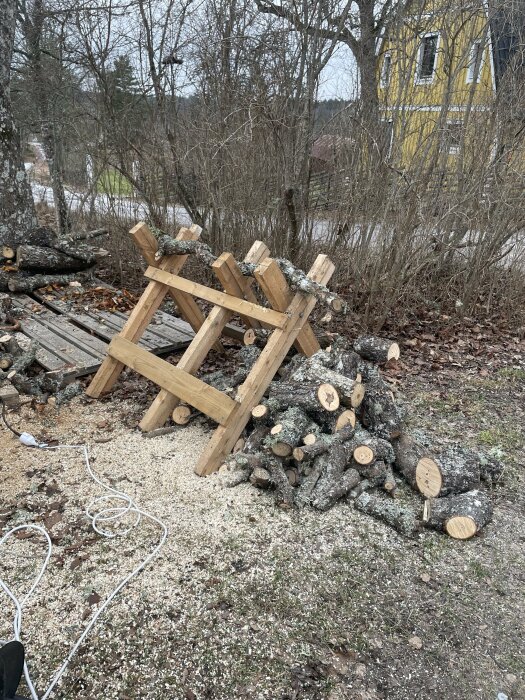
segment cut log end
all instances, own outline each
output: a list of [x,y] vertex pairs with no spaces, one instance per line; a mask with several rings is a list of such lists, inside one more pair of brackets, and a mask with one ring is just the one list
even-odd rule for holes
[[300,462],[304,460],[305,456],[305,451],[300,447],[296,447],[293,451],[293,457],[296,461]]
[[244,334],[243,339],[244,345],[249,346],[254,345],[256,341],[256,335],[253,329],[248,329]]
[[360,445],[356,447],[353,453],[353,457],[358,464],[365,465],[371,464],[374,460],[375,456],[373,450],[369,447],[365,445]]
[[356,416],[353,410],[348,409],[345,410],[339,415],[335,424],[335,428],[334,432],[337,432],[348,425],[355,427],[356,423]]
[[258,404],[252,409],[251,413],[253,420],[261,420],[266,418],[268,414],[268,407],[263,404]]
[[282,432],[283,428],[283,425],[281,424],[276,424],[271,428],[270,433],[272,435],[277,435]]
[[438,465],[435,460],[429,457],[423,457],[417,462],[415,478],[418,490],[427,498],[434,498],[440,495],[442,487],[442,476]]
[[190,407],[185,405],[178,405],[174,410],[172,416],[173,421],[178,425],[186,425],[190,420],[192,413]]
[[303,444],[306,445],[313,445],[317,441],[317,437],[315,433],[309,433],[303,437]]
[[282,442],[275,442],[271,447],[272,453],[279,457],[287,457],[291,455],[293,450],[289,444]]
[[475,535],[478,529],[474,520],[469,516],[453,516],[446,521],[445,526],[445,530],[452,538],[464,540],[469,539]]
[[354,408],[359,407],[362,402],[365,395],[365,388],[363,384],[356,382],[355,386],[353,389],[352,394],[350,398],[350,405]]
[[336,411],[339,408],[340,402],[339,396],[337,390],[330,384],[325,383],[320,385],[317,391],[317,396],[320,403],[324,409],[330,412]]

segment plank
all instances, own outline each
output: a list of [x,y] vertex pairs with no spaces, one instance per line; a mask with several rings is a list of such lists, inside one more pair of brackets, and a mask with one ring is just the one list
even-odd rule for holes
[[[237,403],[225,424],[218,426],[205,450],[201,455],[195,467],[195,472],[200,475],[206,475],[216,471],[232,449],[251,416],[251,410],[260,400],[315,305],[317,298],[297,292],[288,307],[286,324],[283,328],[274,330],[247,378],[237,392]],[[319,255],[308,274],[309,278],[326,285],[336,268],[326,255]],[[268,258],[255,269],[255,277],[265,295],[274,278],[274,269],[279,266],[275,260]]]
[[166,361],[157,357],[121,336],[117,336],[111,341],[108,352],[110,356],[152,381],[180,399],[187,402],[220,424],[224,423],[237,404],[230,397],[178,367],[174,367]]
[[[233,312],[216,305],[211,311],[177,365],[181,369],[192,374],[198,370],[209,351],[214,345],[215,339],[220,337],[223,328]],[[172,395],[167,391],[162,389],[149,408],[139,425],[140,429],[146,432],[163,425],[170,416],[179,402],[178,398]],[[268,256],[269,250],[263,242],[255,241],[245,258],[245,262],[257,264]],[[214,263],[213,267],[216,272],[225,266],[225,262],[219,260]],[[251,284],[255,280],[251,279]]]
[[12,295],[13,306],[22,310],[28,315],[20,318],[21,330],[27,337],[37,340],[40,346],[36,354],[36,359],[45,369],[54,371],[69,367],[74,368],[77,376],[93,373],[104,359],[107,349],[106,344],[70,323],[64,318],[46,309],[26,295]]
[[[158,282],[152,281],[148,285],[137,304],[129,316],[121,332],[121,337],[136,344],[164,299],[168,290],[166,286]],[[125,365],[108,355],[103,362],[96,375],[85,392],[95,398],[110,390],[118,378]],[[181,270],[188,256],[169,256],[163,259],[158,271],[177,273]],[[200,233],[187,229],[180,229],[177,239],[196,239]]]
[[287,320],[284,314],[269,308],[264,307],[213,289],[171,273],[152,267],[148,267],[144,275],[155,282],[185,291],[204,300],[232,311],[266,323],[277,328],[281,328],[285,325]]
[[[149,228],[144,222],[141,222],[130,230],[130,235],[141,252],[148,265],[154,267],[159,267],[159,262],[154,258],[158,248],[157,240]],[[190,325],[195,332],[199,330],[203,323],[205,318],[201,310],[193,298],[189,295],[183,292],[176,290],[170,288],[169,293],[177,306],[180,314]],[[224,348],[218,340],[215,345],[215,349],[219,352],[224,352]],[[199,235],[202,230],[198,226]]]

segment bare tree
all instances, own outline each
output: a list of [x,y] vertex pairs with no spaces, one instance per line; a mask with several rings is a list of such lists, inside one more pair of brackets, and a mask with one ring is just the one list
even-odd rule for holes
[[0,5],[0,171],[0,243],[16,245],[24,241],[29,231],[36,226],[36,217],[31,190],[27,177],[21,155],[19,137],[13,117],[10,95],[11,67],[15,37],[16,19],[16,0],[4,0]]

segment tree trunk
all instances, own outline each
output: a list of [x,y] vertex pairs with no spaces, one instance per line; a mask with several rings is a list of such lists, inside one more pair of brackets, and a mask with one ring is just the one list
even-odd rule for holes
[[15,246],[24,241],[30,230],[37,225],[36,215],[31,190],[21,155],[19,137],[13,118],[10,96],[10,70],[15,34],[15,18],[16,0],[3,0],[0,4],[0,244]]
[[8,282],[8,287],[9,291],[14,292],[27,293],[40,288],[53,284],[66,285],[73,281],[85,281],[90,277],[90,273],[87,271],[75,273],[67,274],[20,276],[22,275],[9,275]]
[[400,355],[400,349],[398,344],[389,340],[372,336],[361,336],[354,342],[354,350],[363,358],[378,364],[383,364],[392,359],[399,359]]
[[395,501],[366,492],[360,495],[355,501],[355,506],[358,510],[381,520],[407,537],[413,537],[417,532],[419,528],[415,514],[409,509],[398,504]]

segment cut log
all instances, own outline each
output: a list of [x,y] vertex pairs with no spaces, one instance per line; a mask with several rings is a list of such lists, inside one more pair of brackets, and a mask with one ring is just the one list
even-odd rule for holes
[[288,479],[289,483],[292,487],[297,487],[300,482],[299,470],[294,467],[286,467],[285,473]]
[[393,472],[392,467],[389,463],[387,466],[386,464],[385,478],[383,484],[383,489],[392,496],[394,497],[397,486],[395,478]]
[[325,511],[332,507],[336,502],[351,492],[360,482],[360,475],[355,469],[348,469],[336,480],[330,485],[322,486],[323,483],[321,479],[318,481],[313,496],[312,505],[319,510]]
[[362,478],[367,480],[372,486],[379,486],[384,488],[385,483],[389,477],[388,470],[388,466],[383,460],[378,460],[371,464],[365,465],[361,465],[353,461],[349,463],[360,473]]
[[395,465],[405,479],[414,490],[419,490],[416,479],[416,469],[420,460],[425,457],[432,458],[431,454],[427,448],[415,440],[407,433],[403,433],[397,438],[392,441],[392,445],[395,455]]
[[311,425],[311,420],[306,413],[296,406],[291,406],[284,412],[278,416],[278,423],[271,429],[270,434],[265,440],[265,444],[276,456],[285,457],[291,455],[294,447],[298,446],[301,442],[306,430]]
[[349,498],[354,499],[358,498],[361,494],[368,490],[374,486],[366,479],[362,479],[357,485],[357,486],[350,490],[348,494]]
[[416,483],[419,491],[428,498],[435,498],[469,491],[480,485],[481,475],[479,457],[474,453],[455,445],[442,450],[435,457],[425,456],[420,459],[416,467]]
[[16,252],[16,263],[19,270],[37,271],[50,273],[82,270],[91,267],[95,261],[94,258],[86,261],[81,260],[59,251],[53,248],[49,248],[29,245],[20,245]]
[[90,272],[85,271],[70,274],[36,275],[10,275],[8,281],[8,289],[12,292],[26,293],[50,285],[66,285],[73,281],[77,281],[81,282],[90,278]]
[[246,442],[245,438],[242,437],[237,440],[232,450],[233,453],[240,452],[244,451]]
[[360,511],[382,521],[405,536],[412,537],[419,531],[419,525],[415,513],[410,509],[399,504],[391,499],[366,492],[363,492],[354,502],[356,508]]
[[480,475],[482,480],[489,486],[496,484],[500,479],[503,473],[504,469],[503,465],[496,458],[481,454],[479,458],[480,460]]
[[10,260],[14,258],[16,253],[15,249],[9,246],[5,245],[3,245],[1,249],[1,256],[5,259],[6,259]]
[[263,424],[258,424],[255,428],[248,436],[246,439],[244,449],[243,451],[246,453],[252,453],[259,452],[261,448],[262,443],[264,438],[268,435],[270,428]]
[[269,472],[265,468],[261,467],[255,467],[250,476],[249,480],[255,487],[266,489],[271,485],[271,477]]
[[445,531],[452,537],[458,539],[468,539],[476,534],[492,519],[492,504],[490,498],[484,491],[474,490],[468,492],[439,499],[430,499],[425,502],[423,520],[427,527]]
[[15,374],[24,372],[36,359],[36,353],[39,347],[38,342],[32,339],[26,351],[17,356],[11,366],[11,370],[8,374],[8,378],[11,379]]
[[372,463],[376,460],[383,460],[388,463],[393,463],[395,456],[391,444],[387,441],[375,436],[361,428],[356,430],[352,442],[354,460],[361,465],[367,465]]
[[183,405],[181,404],[174,409],[172,416],[173,421],[178,425],[184,425],[188,424],[193,414],[191,408],[187,405]]
[[269,409],[267,405],[263,404],[258,404],[253,408],[251,412],[252,418],[254,422],[266,422],[269,417]]
[[393,399],[392,393],[384,381],[378,376],[366,384],[366,392],[361,406],[360,417],[364,426],[372,432],[383,438],[389,440],[400,436],[402,429],[402,422],[401,415]]
[[299,407],[304,411],[317,418],[325,412],[331,413],[337,410],[339,406],[339,398],[337,390],[331,385],[323,382],[315,383],[296,381],[280,381],[271,383],[268,405],[272,412],[286,408],[291,405]]
[[383,364],[392,359],[399,359],[400,355],[400,349],[398,344],[389,340],[372,336],[360,336],[354,343],[354,349],[360,356],[377,364]]
[[346,405],[354,408],[360,405],[363,399],[365,392],[364,386],[360,383],[334,371],[325,367],[317,356],[320,353],[316,353],[296,367],[290,377],[291,381],[300,383],[311,384],[318,386],[325,384],[329,385],[335,389],[341,401]]
[[279,505],[287,507],[292,507],[294,503],[294,492],[295,490],[290,484],[281,460],[275,458],[275,457],[268,455],[265,461],[265,468],[269,471],[271,478],[276,490],[276,501]]
[[353,426],[349,424],[335,434],[322,434],[312,445],[304,445],[296,447],[293,451],[293,456],[296,461],[300,462],[312,460],[322,454],[329,452],[333,445],[340,444],[352,439],[354,434],[354,430]]
[[0,353],[0,369],[4,370],[8,369],[12,366],[13,362],[13,357],[11,354],[7,353]]

